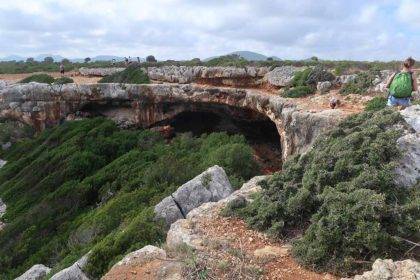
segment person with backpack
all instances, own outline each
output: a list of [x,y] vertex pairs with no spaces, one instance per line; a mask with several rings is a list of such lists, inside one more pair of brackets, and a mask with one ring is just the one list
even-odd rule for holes
[[410,106],[410,100],[412,96],[412,91],[418,91],[418,87],[416,78],[413,72],[413,67],[416,61],[410,57],[403,62],[402,69],[400,72],[394,74],[390,77],[386,86],[389,90],[389,93],[387,105],[390,106],[398,106],[404,108]]

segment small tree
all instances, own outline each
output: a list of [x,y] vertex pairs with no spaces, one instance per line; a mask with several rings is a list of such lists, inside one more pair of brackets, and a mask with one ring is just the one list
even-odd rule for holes
[[26,59],[26,62],[29,63],[34,63],[35,61],[33,57],[30,57]]
[[45,57],[44,59],[44,63],[54,63],[54,61],[53,57],[47,56],[49,57]]
[[265,60],[269,61],[273,61],[274,60],[273,57],[269,57]]
[[90,57],[86,57],[84,60],[85,63],[87,63],[91,61],[91,58]]
[[156,63],[157,62],[156,58],[152,55],[150,55],[146,57],[146,61],[150,63]]
[[315,62],[318,62],[319,61],[318,57],[314,56],[310,58],[312,59],[311,60]]
[[70,62],[70,60],[66,58],[64,58],[64,60],[63,58],[61,62],[64,64],[69,64]]

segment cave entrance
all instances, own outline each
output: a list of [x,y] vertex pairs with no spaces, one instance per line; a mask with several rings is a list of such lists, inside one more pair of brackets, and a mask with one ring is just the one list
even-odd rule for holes
[[210,104],[205,105],[197,105],[192,108],[190,107],[171,118],[154,125],[160,127],[169,126],[174,135],[182,133],[190,133],[194,136],[199,136],[205,133],[208,134],[214,132],[225,132],[230,135],[237,134],[243,135],[249,144],[253,148],[255,158],[260,164],[264,173],[267,174],[280,170],[282,165],[282,155],[279,135],[275,124],[267,117],[255,111],[229,106]]

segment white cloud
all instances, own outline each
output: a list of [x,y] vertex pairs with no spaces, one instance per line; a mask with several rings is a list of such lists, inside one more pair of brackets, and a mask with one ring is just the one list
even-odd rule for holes
[[[402,52],[409,52],[414,56],[419,55],[417,48],[420,38],[410,27],[420,27],[420,21],[415,13],[420,9],[420,2],[413,0],[403,0],[399,6],[392,1],[372,0],[368,1],[322,0],[316,1],[306,0],[284,1],[280,0],[264,1],[240,0],[234,1],[212,0],[160,0],[148,1],[122,0],[118,1],[108,0],[95,1],[81,0],[29,0],[21,1],[0,0],[0,55],[15,53],[28,56],[43,53],[51,53],[74,57],[78,56],[82,57],[103,54],[142,56],[153,54],[162,59],[179,59],[197,57],[206,57],[238,50],[250,50],[286,58],[304,58],[314,55],[325,58],[338,59],[392,59],[399,58]],[[403,34],[397,42],[393,39],[397,33]]]

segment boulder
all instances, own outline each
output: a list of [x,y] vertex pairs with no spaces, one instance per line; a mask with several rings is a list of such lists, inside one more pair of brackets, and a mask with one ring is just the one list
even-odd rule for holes
[[185,218],[185,217],[175,202],[172,196],[167,196],[169,197],[164,198],[160,203],[155,206],[154,210],[158,218],[161,218],[165,220],[165,222],[168,226],[179,219],[181,219]]
[[403,135],[397,140],[397,146],[402,152],[402,156],[399,160],[395,172],[396,174],[395,179],[397,186],[408,187],[416,185],[420,179],[420,131],[420,105],[417,105],[408,107],[400,112],[405,120],[412,128],[414,132],[410,131],[405,131]]
[[318,82],[317,86],[317,90],[321,93],[323,94],[328,92],[331,88],[332,87],[332,83],[329,81],[325,81],[323,82]]
[[290,85],[290,84],[293,79],[295,73],[301,69],[296,67],[290,66],[283,66],[281,67],[277,67],[265,75],[264,80],[270,85],[278,87],[284,87]]
[[201,221],[219,215],[219,212],[230,202],[240,197],[244,198],[248,201],[252,200],[252,195],[262,190],[259,184],[261,181],[268,178],[267,176],[259,176],[253,178],[246,183],[238,190],[226,197],[216,202],[209,202],[205,203],[191,211],[187,216],[186,219],[182,219],[178,220],[171,225],[166,237],[166,246],[171,249],[175,249],[182,245],[186,245],[196,249],[201,249],[204,245],[204,233],[200,231],[197,231],[196,226],[197,221]]
[[279,257],[283,257],[289,255],[291,249],[291,245],[286,245],[281,247],[273,246],[265,246],[262,248],[257,249],[253,252],[254,257],[261,259],[270,259]]
[[60,271],[54,275],[52,276],[50,280],[89,280],[89,279],[86,275],[83,270],[85,267],[87,263],[90,252],[89,252],[81,258],[71,266]]
[[44,278],[51,270],[51,269],[41,264],[37,264],[33,266],[23,274],[15,279],[16,280],[40,280]]
[[8,161],[1,160],[0,158],[0,168],[2,168],[7,162]]
[[228,178],[222,167],[215,165],[183,185],[170,196],[167,197],[155,206],[156,218],[163,218],[168,226],[177,220],[184,218],[190,211],[206,202],[214,202],[229,196],[233,191]]
[[416,280],[420,279],[420,263],[412,260],[397,261],[395,262],[389,259],[385,260],[377,259],[372,266],[372,270],[356,276],[352,278],[342,278],[342,280],[399,280]]
[[2,200],[0,197],[0,218],[5,214],[7,206],[6,205]]
[[346,84],[351,82],[355,80],[357,76],[356,74],[353,74],[349,75],[342,75],[337,77],[337,83],[342,84]]

